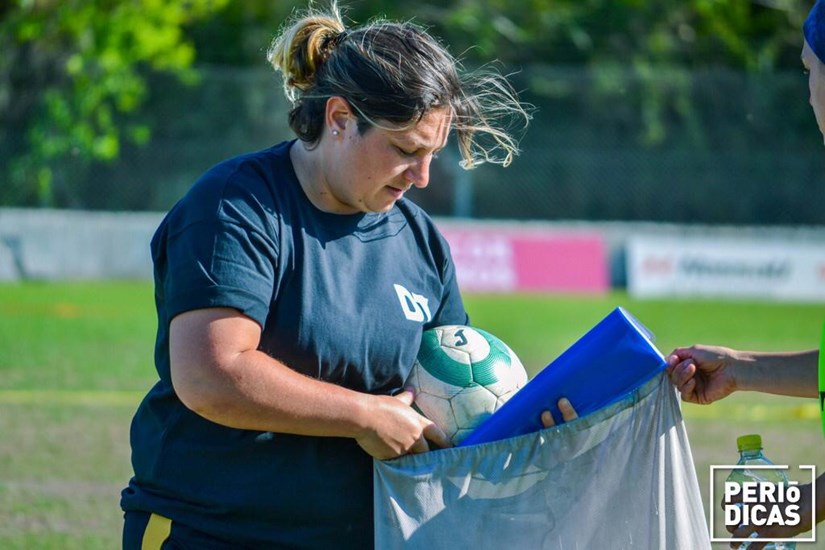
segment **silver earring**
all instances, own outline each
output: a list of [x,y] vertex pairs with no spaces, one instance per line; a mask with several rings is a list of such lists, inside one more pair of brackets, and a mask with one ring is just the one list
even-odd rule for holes
[[335,136],[338,136],[339,135],[339,131],[337,130],[332,130],[332,134]]

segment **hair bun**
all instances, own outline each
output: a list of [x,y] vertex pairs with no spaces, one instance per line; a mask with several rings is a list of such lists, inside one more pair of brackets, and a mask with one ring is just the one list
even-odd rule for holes
[[334,50],[347,35],[343,22],[336,16],[317,14],[311,14],[297,20],[274,40],[268,52],[267,58],[274,68],[283,73],[285,93],[290,100],[294,102],[300,93],[310,88],[314,82],[317,70],[329,57]]
[[343,30],[334,35],[331,34],[326,36],[322,45],[322,49],[327,52],[328,56],[339,44],[345,40],[349,33],[347,30]]

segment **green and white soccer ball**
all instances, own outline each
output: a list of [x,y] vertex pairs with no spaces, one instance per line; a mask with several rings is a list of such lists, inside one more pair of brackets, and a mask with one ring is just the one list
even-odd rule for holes
[[454,444],[460,443],[471,431],[492,414],[526,384],[528,377],[522,364],[514,352],[500,339],[481,329],[460,325],[439,326],[424,332],[419,352],[406,384],[416,392],[414,406],[425,416],[440,426]]

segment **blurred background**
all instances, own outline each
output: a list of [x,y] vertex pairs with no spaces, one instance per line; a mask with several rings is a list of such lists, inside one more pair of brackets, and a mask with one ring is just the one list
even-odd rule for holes
[[[470,172],[455,170],[455,156],[442,155],[429,190],[416,199],[435,215],[540,220],[633,220],[719,224],[820,224],[823,220],[825,157],[807,99],[806,79],[800,63],[801,25],[812,2],[796,0],[657,0],[533,0],[529,1],[471,0],[409,1],[355,0],[341,4],[347,19],[358,24],[379,15],[414,20],[432,30],[468,67],[496,61],[512,78],[523,100],[536,106],[534,121],[522,141],[523,155],[506,170],[485,166]],[[306,2],[286,0],[187,0],[153,1],[21,0],[0,4],[0,200],[1,206],[140,211],[167,210],[203,170],[227,156],[266,147],[290,137],[279,77],[266,63],[265,50],[286,16]]]
[[[358,25],[377,16],[414,20],[439,37],[468,68],[494,62],[536,110],[512,166],[459,170],[457,152],[448,148],[433,165],[430,187],[409,194],[436,218],[452,246],[471,319],[509,343],[534,374],[616,306],[625,306],[655,333],[661,352],[699,341],[767,351],[816,347],[825,311],[825,150],[808,101],[807,78],[800,63],[801,25],[813,2],[800,0],[406,0],[350,0],[341,4],[346,20]],[[128,426],[135,406],[156,377],[151,358],[155,328],[148,242],[162,216],[206,169],[225,158],[292,138],[280,78],[265,61],[266,49],[286,18],[305,0],[17,0],[0,2],[0,434],[0,548],[114,548],[119,544],[118,494],[130,476]],[[682,407],[707,514],[710,465],[736,462],[735,436],[762,432],[767,455],[780,463],[825,465],[816,401],[743,393],[709,407]]]

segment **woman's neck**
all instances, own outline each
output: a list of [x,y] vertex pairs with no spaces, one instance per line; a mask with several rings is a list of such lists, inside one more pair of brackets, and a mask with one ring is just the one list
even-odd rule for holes
[[318,148],[310,146],[308,147],[306,143],[299,139],[294,142],[290,148],[290,157],[296,176],[301,187],[307,197],[314,206],[322,211],[326,211],[322,200],[321,199],[324,194],[323,187],[321,183],[320,157]]

